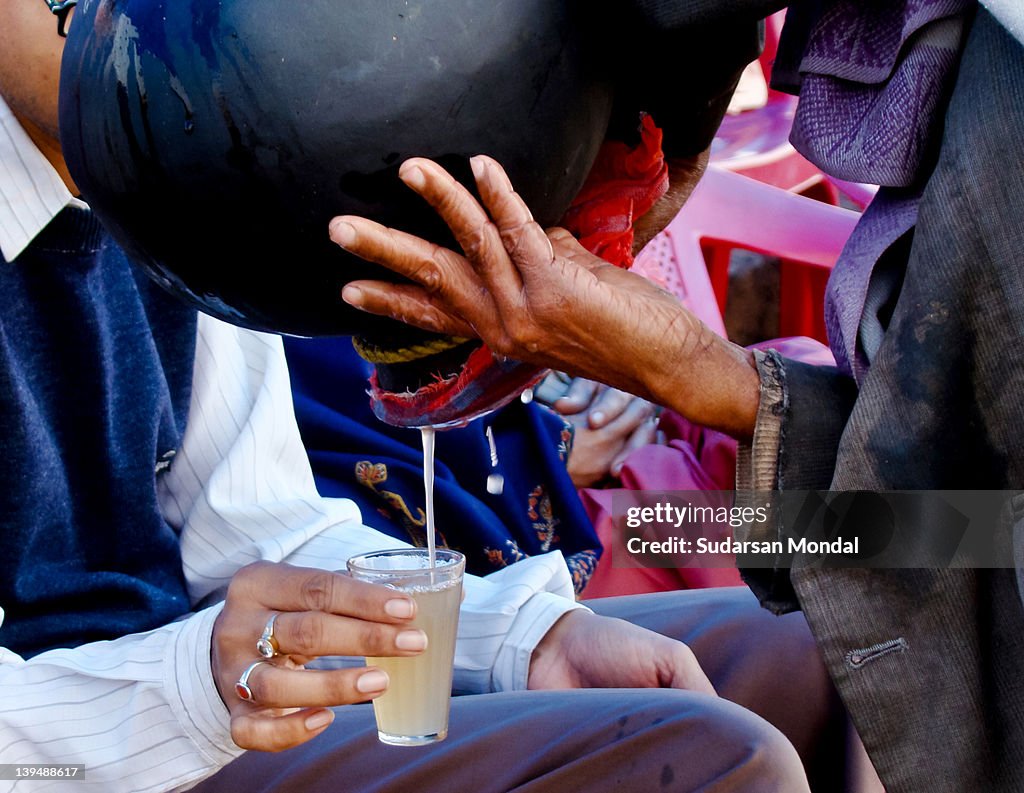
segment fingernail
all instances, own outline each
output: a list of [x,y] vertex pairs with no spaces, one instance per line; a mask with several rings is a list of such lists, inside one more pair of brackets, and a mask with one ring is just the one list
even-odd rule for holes
[[425,633],[419,630],[407,630],[401,632],[396,636],[395,645],[398,649],[412,651],[417,651],[426,649],[427,645],[427,637]]
[[385,612],[390,616],[397,618],[408,618],[413,616],[415,612],[415,602],[410,599],[395,598],[386,602],[384,606]]
[[354,286],[346,285],[342,291],[342,299],[347,303],[354,306],[361,306],[363,303],[363,293],[361,289]]
[[330,235],[332,240],[343,247],[351,245],[356,240],[356,232],[354,228],[350,223],[340,220],[335,220],[330,227]]
[[401,173],[401,178],[406,184],[415,189],[421,189],[425,184],[425,176],[422,170],[416,165],[404,167]]
[[599,425],[604,422],[605,418],[605,414],[600,411],[596,411],[590,414],[591,425],[595,426]]
[[624,463],[617,463],[611,467],[610,473],[614,477],[618,477],[622,470]]
[[312,714],[306,718],[304,723],[307,731],[313,732],[319,730],[333,722],[335,715],[333,711],[329,710],[321,710]]
[[470,159],[471,168],[475,178],[478,180],[483,176],[485,168],[482,160],[478,155]]
[[371,693],[383,691],[388,687],[389,681],[389,677],[384,671],[374,669],[363,674],[356,680],[356,687],[359,692],[364,693]]

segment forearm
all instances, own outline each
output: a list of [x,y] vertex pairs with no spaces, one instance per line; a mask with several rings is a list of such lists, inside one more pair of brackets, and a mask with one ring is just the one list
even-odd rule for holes
[[661,318],[662,327],[648,327],[646,342],[636,348],[643,354],[632,358],[636,373],[651,401],[673,410],[699,425],[724,432],[740,440],[749,440],[754,430],[759,400],[760,382],[751,352],[720,337],[680,306],[676,317]]

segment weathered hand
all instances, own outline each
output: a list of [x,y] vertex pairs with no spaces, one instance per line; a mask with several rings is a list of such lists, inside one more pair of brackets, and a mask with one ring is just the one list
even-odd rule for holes
[[437,164],[419,158],[405,162],[400,177],[437,210],[452,230],[465,256],[363,218],[343,217],[331,221],[331,239],[353,253],[405,275],[415,283],[406,285],[367,281],[353,282],[344,289],[343,298],[354,306],[438,332],[481,337],[496,354],[598,380],[673,408],[695,422],[745,437],[752,433],[758,397],[758,378],[749,353],[717,336],[669,294],[640,276],[621,270],[587,252],[564,229],[541,230],[499,165],[488,157],[475,157],[472,163],[483,205]]
[[715,695],[714,689],[689,647],[682,643],[619,619],[601,616],[581,609],[566,614],[551,628],[534,651],[530,665],[528,689],[606,688],[676,688]]
[[[383,670],[362,668],[321,671],[303,669],[304,664],[321,655],[411,656],[420,653],[427,646],[424,632],[404,626],[416,614],[415,600],[385,587],[357,581],[342,574],[287,565],[259,562],[243,568],[232,579],[223,609],[214,625],[211,664],[218,690],[231,715],[231,738],[242,748],[276,751],[302,743],[323,731],[333,719],[333,713],[325,708],[374,699],[386,690],[389,681]],[[259,658],[255,644],[272,613],[279,613],[273,630],[281,655],[254,669],[247,683],[254,693],[254,702],[241,701],[233,688],[243,670]]]

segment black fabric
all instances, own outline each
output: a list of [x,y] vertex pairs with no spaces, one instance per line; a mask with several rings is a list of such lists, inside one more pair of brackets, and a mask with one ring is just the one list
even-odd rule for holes
[[852,378],[840,373],[833,367],[813,366],[784,358],[783,367],[788,406],[784,417],[779,460],[779,488],[786,490],[826,490],[831,486],[840,439],[857,396],[856,386]]
[[798,96],[801,82],[800,64],[812,30],[826,7],[826,0],[794,0],[788,7],[785,24],[782,31],[771,76],[771,88]]
[[777,0],[688,0],[684,3],[677,0],[626,0],[645,23],[655,28],[666,31],[675,31],[699,25],[720,23],[724,20],[739,22],[759,21],[787,5]]
[[759,56],[763,44],[760,20],[783,5],[777,2],[741,3],[686,3],[649,0],[623,0],[607,18],[615,23],[607,30],[609,60],[614,66],[616,98],[609,134],[614,139],[633,142],[640,112],[648,112],[665,132],[664,149],[669,157],[688,157],[709,147],[745,66]]

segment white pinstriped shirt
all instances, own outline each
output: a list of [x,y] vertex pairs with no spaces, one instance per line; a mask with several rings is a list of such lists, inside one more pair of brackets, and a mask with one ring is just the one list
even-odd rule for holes
[[[211,636],[221,596],[235,570],[258,559],[338,570],[353,553],[403,544],[364,525],[353,501],[319,498],[295,421],[285,358],[279,337],[247,331],[200,314],[193,388],[187,429],[171,469],[159,479],[158,490],[165,517],[180,531],[184,569],[195,611],[185,619],[147,633],[43,653],[28,660],[0,647],[0,763],[85,764],[84,781],[29,781],[32,790],[127,791],[186,789],[242,753],[230,740],[227,711],[214,686],[209,663]],[[485,578],[468,577],[459,628],[455,686],[466,691],[525,689],[530,654],[539,640],[563,613],[576,607],[570,576],[559,552],[526,559]],[[0,98],[0,251],[11,262],[73,197]],[[16,790],[14,781],[0,781],[0,791]],[[254,657],[259,627],[253,626]]]

